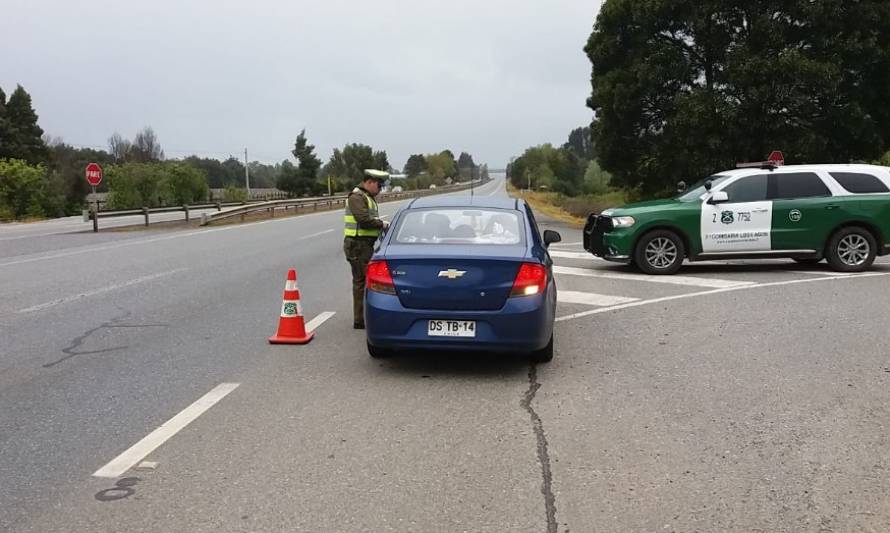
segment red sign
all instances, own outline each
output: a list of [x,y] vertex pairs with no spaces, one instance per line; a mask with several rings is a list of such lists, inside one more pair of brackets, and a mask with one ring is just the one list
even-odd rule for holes
[[101,168],[98,164],[94,163],[89,163],[86,168],[85,173],[86,179],[91,186],[95,187],[99,185],[102,181],[103,177],[103,173]]
[[774,163],[778,166],[783,166],[785,161],[783,160],[785,159],[783,153],[780,151],[772,151],[767,160]]

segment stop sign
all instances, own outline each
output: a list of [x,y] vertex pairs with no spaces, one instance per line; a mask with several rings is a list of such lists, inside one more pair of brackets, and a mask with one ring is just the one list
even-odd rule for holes
[[101,167],[95,163],[90,163],[86,166],[85,173],[86,179],[91,186],[95,187],[99,185],[103,179],[103,175]]
[[783,166],[785,161],[784,160],[784,154],[780,151],[774,151],[769,154],[768,161],[775,163],[778,166]]

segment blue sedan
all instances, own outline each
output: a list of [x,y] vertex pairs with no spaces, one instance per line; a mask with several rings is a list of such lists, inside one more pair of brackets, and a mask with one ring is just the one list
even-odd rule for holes
[[372,357],[385,357],[395,350],[461,350],[528,353],[535,362],[551,361],[553,354],[553,331],[556,303],[556,289],[547,245],[561,240],[559,233],[548,230],[540,234],[531,209],[523,200],[501,198],[428,197],[415,200],[397,213],[389,230],[382,238],[367,270],[365,304],[368,351]]

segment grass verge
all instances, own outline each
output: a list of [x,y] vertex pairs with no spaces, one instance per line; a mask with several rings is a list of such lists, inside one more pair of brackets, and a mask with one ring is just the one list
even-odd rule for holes
[[624,204],[629,202],[628,194],[620,189],[599,195],[585,195],[574,197],[570,197],[557,193],[520,191],[508,183],[508,191],[511,196],[524,198],[534,210],[545,214],[550,217],[577,227],[583,227],[588,214],[592,212],[601,212],[606,209]]

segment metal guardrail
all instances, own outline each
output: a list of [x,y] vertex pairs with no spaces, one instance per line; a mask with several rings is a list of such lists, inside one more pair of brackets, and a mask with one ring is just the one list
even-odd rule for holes
[[[213,222],[237,216],[243,217],[248,214],[257,212],[268,211],[271,217],[275,217],[275,210],[282,208],[286,211],[293,207],[295,210],[311,208],[316,211],[323,206],[330,209],[344,204],[348,195],[329,196],[268,201],[220,202],[177,206],[106,211],[99,211],[96,216],[98,219],[140,215],[144,216],[144,226],[149,226],[151,214],[184,212],[186,222],[190,222],[190,212],[194,210],[216,209],[217,213],[210,215],[203,213],[201,219],[201,225],[207,225]],[[480,179],[475,182],[444,186],[433,189],[426,189],[393,193],[385,193],[380,196],[381,202],[459,191],[484,184]],[[83,221],[88,222],[93,219],[93,209],[84,209],[83,214]]]
[[[240,206],[213,214],[203,214],[201,222],[202,226],[218,221],[238,216],[243,219],[248,214],[265,211],[269,212],[270,218],[274,218],[276,209],[284,208],[286,212],[292,206],[295,210],[312,207],[316,211],[321,205],[331,210],[336,206],[344,205],[348,195],[340,195],[336,196],[282,200],[278,200]],[[482,184],[481,179],[474,182],[440,187],[433,189],[427,189],[394,193],[384,193],[379,197],[380,202],[393,201],[408,198],[413,198],[430,195],[465,190]]]

